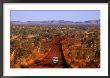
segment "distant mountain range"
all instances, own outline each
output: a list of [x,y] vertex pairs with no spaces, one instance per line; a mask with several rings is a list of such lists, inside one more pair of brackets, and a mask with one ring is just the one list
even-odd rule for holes
[[28,21],[24,22],[18,21],[11,21],[11,24],[29,24],[33,25],[42,24],[100,24],[100,20],[91,20],[80,22],[67,21],[63,20],[57,20],[59,21],[53,20],[50,20],[46,21]]

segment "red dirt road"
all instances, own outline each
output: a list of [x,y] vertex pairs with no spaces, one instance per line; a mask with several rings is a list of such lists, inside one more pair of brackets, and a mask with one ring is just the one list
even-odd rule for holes
[[[60,43],[60,38],[59,37],[55,37],[55,39],[54,37],[50,46],[50,50],[48,51],[48,55],[40,62],[36,64],[29,66],[31,68],[64,68],[65,67],[63,58],[62,54],[63,52],[62,51],[62,47]],[[58,63],[56,64],[53,63],[52,60],[53,57],[58,57]]]

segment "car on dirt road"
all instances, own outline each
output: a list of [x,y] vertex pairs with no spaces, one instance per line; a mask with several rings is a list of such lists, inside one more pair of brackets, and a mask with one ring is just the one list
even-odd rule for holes
[[52,60],[54,64],[57,64],[58,62],[58,57],[53,57]]

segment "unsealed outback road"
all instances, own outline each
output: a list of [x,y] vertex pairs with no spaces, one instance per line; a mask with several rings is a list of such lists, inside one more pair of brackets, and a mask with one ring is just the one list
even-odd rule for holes
[[[48,55],[40,62],[38,64],[34,64],[28,67],[31,68],[68,68],[67,64],[64,57],[62,49],[62,46],[60,42],[60,37],[59,36],[55,36],[53,39],[52,44],[50,46],[50,50],[48,51]],[[53,57],[58,57],[58,63],[54,64],[52,60]]]

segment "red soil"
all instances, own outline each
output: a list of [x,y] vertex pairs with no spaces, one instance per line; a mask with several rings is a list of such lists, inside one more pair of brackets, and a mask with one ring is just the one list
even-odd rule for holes
[[[49,67],[50,68],[55,68],[53,67],[58,68],[63,68],[64,67],[63,62],[62,56],[61,53],[61,47],[62,47],[60,43],[60,38],[58,37],[54,37],[50,46],[50,48],[48,52],[47,56],[45,56],[45,58],[39,63],[34,64],[29,66],[29,68],[45,68]],[[53,57],[58,57],[58,63],[56,64],[53,63],[52,60]]]

